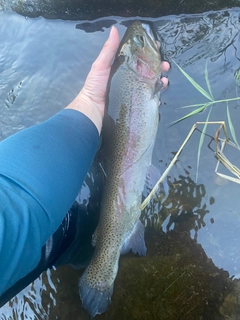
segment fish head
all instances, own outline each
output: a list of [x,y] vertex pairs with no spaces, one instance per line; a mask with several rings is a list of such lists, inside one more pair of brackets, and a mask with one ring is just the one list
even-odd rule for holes
[[129,68],[133,70],[139,77],[147,80],[151,80],[155,81],[160,78],[161,68],[161,58],[158,44],[154,35],[149,25],[136,20],[127,30],[120,44],[117,54],[118,57],[122,58]]

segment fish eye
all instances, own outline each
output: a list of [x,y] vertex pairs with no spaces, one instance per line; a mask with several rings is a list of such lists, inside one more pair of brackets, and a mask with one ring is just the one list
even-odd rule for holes
[[144,43],[144,41],[143,36],[139,35],[137,35],[133,37],[134,42],[139,46],[143,47]]

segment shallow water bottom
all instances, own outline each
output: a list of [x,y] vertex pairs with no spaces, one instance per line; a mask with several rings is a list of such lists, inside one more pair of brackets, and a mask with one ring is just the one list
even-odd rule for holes
[[[167,234],[160,232],[149,231],[146,235],[146,242],[149,249],[146,257],[137,257],[131,254],[122,257],[120,261],[119,272],[115,283],[114,292],[111,303],[106,313],[96,316],[96,319],[115,320],[129,319],[138,320],[148,320],[152,319],[171,320],[181,319],[190,320],[209,319],[213,320],[228,319],[238,319],[240,310],[240,303],[239,299],[240,287],[240,280],[230,280],[228,272],[216,267],[212,261],[206,255],[203,249],[196,241],[192,240],[186,232],[171,231]],[[3,307],[3,313],[0,319],[76,319],[87,320],[91,318],[81,307],[77,286],[81,272],[65,266],[44,274],[32,287],[25,291],[24,304],[16,298],[12,304],[11,316],[7,311],[7,306]]]

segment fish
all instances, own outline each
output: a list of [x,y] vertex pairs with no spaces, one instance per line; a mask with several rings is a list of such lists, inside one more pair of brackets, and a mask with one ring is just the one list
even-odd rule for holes
[[106,180],[104,187],[101,205],[99,222],[92,238],[92,245],[96,247],[92,259],[79,281],[79,292],[83,307],[87,310],[92,317],[105,312],[111,300],[115,279],[117,275],[120,255],[130,251],[141,256],[146,255],[146,248],[144,238],[144,227],[140,219],[141,212],[140,208],[146,176],[151,162],[159,120],[159,95],[162,83],[160,79],[161,73],[161,57],[158,44],[150,26],[140,21],[136,21],[128,27],[119,46],[112,66],[107,111],[104,117],[103,132],[103,151],[107,159]]

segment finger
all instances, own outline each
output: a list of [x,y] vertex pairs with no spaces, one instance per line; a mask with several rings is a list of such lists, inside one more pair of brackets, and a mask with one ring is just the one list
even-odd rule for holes
[[161,79],[162,84],[163,82],[163,86],[162,90],[165,90],[167,88],[169,83],[168,78],[164,77],[162,78]]
[[110,32],[109,38],[108,38],[103,47],[99,55],[93,64],[94,69],[96,69],[100,71],[104,69],[107,69],[111,67],[111,64],[115,56],[120,41],[119,34],[115,26],[113,26]]
[[166,61],[163,61],[161,65],[161,68],[162,72],[168,72],[170,68],[170,64]]

